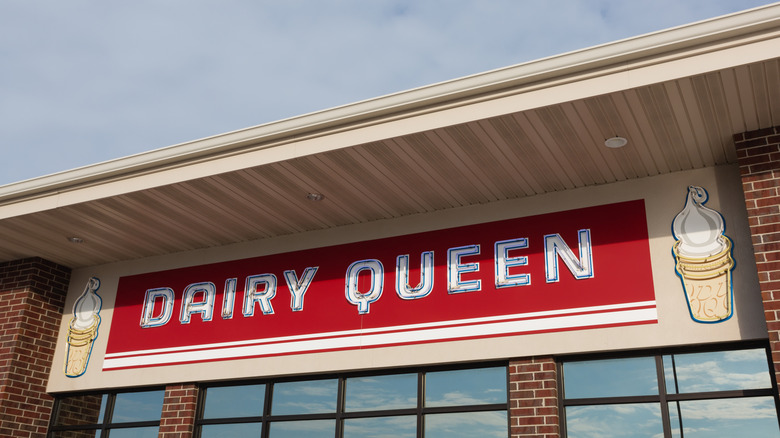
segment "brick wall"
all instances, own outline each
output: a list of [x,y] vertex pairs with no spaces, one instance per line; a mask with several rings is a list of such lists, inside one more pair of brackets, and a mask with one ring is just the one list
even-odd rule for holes
[[161,438],[186,438],[191,437],[194,430],[198,389],[195,384],[184,384],[182,385],[170,385],[166,388],[163,406],[159,436]]
[[62,315],[66,291],[70,276],[70,269],[39,258],[31,258],[0,264],[0,301],[4,304],[0,309],[0,437],[45,437],[51,414],[53,399],[45,393],[46,386],[54,352],[57,334]]
[[509,365],[510,377],[509,395],[510,399],[510,438],[559,438],[559,424],[557,371],[555,361],[550,357],[538,357],[510,361]]
[[734,135],[734,140],[737,151],[757,268],[775,369],[775,378],[780,381],[780,189],[780,127],[776,127]]

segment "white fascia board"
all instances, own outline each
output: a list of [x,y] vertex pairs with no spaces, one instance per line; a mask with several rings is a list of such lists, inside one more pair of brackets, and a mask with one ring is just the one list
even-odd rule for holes
[[[150,188],[327,151],[434,128],[640,86],[649,80],[653,83],[779,56],[777,45],[780,26],[780,2],[770,5],[624,40],[461,78],[274,122],[11,184],[0,186],[0,219]],[[683,61],[688,68],[663,66],[661,76],[651,66]],[[723,50],[734,52],[725,57]],[[510,99],[522,94],[522,100]]]

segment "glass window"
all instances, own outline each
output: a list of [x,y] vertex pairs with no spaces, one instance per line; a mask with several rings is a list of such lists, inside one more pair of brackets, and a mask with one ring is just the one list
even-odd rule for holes
[[273,386],[272,415],[285,415],[327,413],[336,412],[338,382],[335,378],[329,380],[311,381],[289,382],[278,383]]
[[112,423],[125,422],[131,422],[152,421],[159,420],[161,415],[164,395],[164,390],[152,391],[125,393],[117,393],[114,405]]
[[93,394],[91,395],[83,395],[64,397],[59,400],[57,411],[54,424],[61,426],[69,426],[93,424],[98,424],[103,422],[103,416],[105,412],[107,396],[104,394]]
[[425,416],[425,438],[471,438],[475,437],[506,438],[508,435],[508,422],[506,410],[502,412],[481,412],[459,413],[433,414]]
[[492,368],[435,372],[425,373],[425,407],[472,405],[501,403],[506,400],[506,367]]
[[110,433],[110,438],[157,438],[159,431],[159,427],[145,427],[141,428],[122,428],[112,429]]
[[622,404],[579,406],[566,407],[566,417],[567,437],[572,438],[646,438],[663,437],[663,428],[660,405],[656,403],[648,404]]
[[[420,436],[431,437],[508,437],[508,410],[507,365],[462,369],[434,369],[403,373],[372,375],[364,374],[324,379],[293,381],[266,381],[243,385],[205,387],[200,392],[203,413],[195,421],[202,438],[213,438],[227,436],[243,436],[265,438],[320,438],[416,438]],[[428,393],[424,402],[418,394]],[[271,410],[265,411],[263,407],[269,405]],[[417,429],[424,424],[422,431]]]
[[249,438],[259,438],[261,435],[261,423],[239,423],[235,424],[204,425],[201,430],[200,438],[232,438],[236,437]]
[[761,349],[741,350],[698,353],[678,354],[664,356],[665,372],[667,376],[667,382],[676,380],[676,385],[667,384],[669,392],[682,393],[689,393],[763,388],[771,385],[770,376],[767,372],[767,359],[765,350]]
[[79,430],[77,431],[56,431],[50,432],[48,436],[51,438],[94,438],[98,436],[99,431],[95,430]]
[[345,410],[349,412],[385,409],[413,408],[417,406],[417,374],[396,375],[361,377],[350,378],[346,379],[346,405]]
[[59,397],[55,402],[55,414],[53,418],[49,436],[59,438],[80,438],[107,437],[109,431],[112,438],[136,438],[157,437],[162,413],[164,390],[152,390],[150,391],[118,392],[109,392],[101,394],[91,394]]
[[344,433],[343,438],[416,438],[417,423],[416,416],[394,416],[392,417],[376,417],[347,419],[344,423]]
[[679,430],[684,432],[685,438],[730,438],[744,436],[748,436],[752,438],[773,438],[780,437],[775,402],[772,397],[747,398],[682,401],[670,404],[669,409],[672,424],[676,432],[674,436],[681,437]]
[[[713,438],[743,436],[770,438],[780,438],[775,393],[773,388],[766,347],[700,352],[679,352],[622,359],[571,361],[562,363],[564,392],[563,402],[566,436],[570,438],[613,437],[646,437]],[[664,376],[660,384],[656,381],[659,376]]]
[[296,421],[274,422],[270,424],[269,438],[273,438],[333,438],[335,435],[335,420],[306,420],[302,421]]
[[257,384],[255,385],[229,386],[227,387],[213,387],[209,388],[205,391],[204,418],[228,418],[261,416],[263,412],[263,404],[265,397],[265,384]]
[[638,357],[633,358],[570,362],[564,367],[565,397],[570,398],[612,397],[634,395],[649,395],[658,394],[658,385],[654,357]]

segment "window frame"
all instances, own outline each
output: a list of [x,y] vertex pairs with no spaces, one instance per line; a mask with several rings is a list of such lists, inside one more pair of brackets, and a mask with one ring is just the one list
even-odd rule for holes
[[[54,437],[57,432],[80,431],[96,431],[96,438],[106,437],[110,435],[110,430],[121,429],[147,427],[157,427],[159,433],[159,428],[161,424],[162,414],[164,408],[165,388],[157,387],[142,387],[144,388],[120,389],[115,389],[108,391],[98,391],[74,393],[64,393],[55,395],[51,419],[47,434],[48,438]],[[136,421],[128,422],[112,422],[117,395],[122,394],[145,392],[151,391],[162,391],[163,395],[162,407],[157,420]],[[56,425],[61,404],[64,399],[72,397],[91,396],[106,396],[102,422],[76,425]]]
[[[260,379],[245,379],[227,382],[202,383],[199,388],[195,423],[194,438],[200,438],[203,426],[225,424],[259,423],[261,431],[261,438],[269,437],[270,425],[274,422],[310,420],[335,420],[335,428],[334,437],[343,437],[344,421],[351,419],[402,416],[416,416],[416,438],[424,438],[425,416],[432,414],[484,412],[506,412],[507,420],[506,428],[508,436],[511,429],[509,364],[505,361],[455,365],[362,371],[358,372]],[[505,371],[506,399],[505,403],[429,407],[425,407],[425,374],[443,371],[484,369],[502,367]],[[346,381],[351,378],[396,375],[402,374],[417,374],[416,406],[408,408],[346,411]],[[280,383],[322,380],[337,379],[337,390],[336,411],[329,413],[271,415],[274,385]],[[256,416],[203,419],[208,388],[238,386],[264,383],[263,415]]]
[[[583,354],[560,356],[556,357],[556,363],[558,379],[558,400],[560,408],[559,424],[562,438],[568,437],[566,414],[566,407],[608,405],[640,403],[659,403],[664,436],[672,438],[672,426],[670,422],[669,403],[685,401],[729,399],[770,396],[774,399],[777,418],[780,426],[780,401],[777,382],[774,373],[771,349],[767,341],[749,341],[732,343],[674,347],[632,351],[595,354]],[[745,389],[682,393],[671,393],[667,390],[663,356],[693,353],[722,352],[742,350],[764,349],[767,362],[767,372],[770,378],[770,387],[757,389]],[[638,396],[619,396],[584,398],[565,398],[564,364],[573,362],[631,358],[636,357],[653,357],[655,361],[658,394]]]

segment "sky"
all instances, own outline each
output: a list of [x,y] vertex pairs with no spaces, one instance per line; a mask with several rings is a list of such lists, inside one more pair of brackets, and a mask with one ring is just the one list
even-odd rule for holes
[[0,192],[4,185],[355,102],[632,37],[771,3],[765,0],[281,0],[135,0],[131,1],[41,0],[0,0]]

